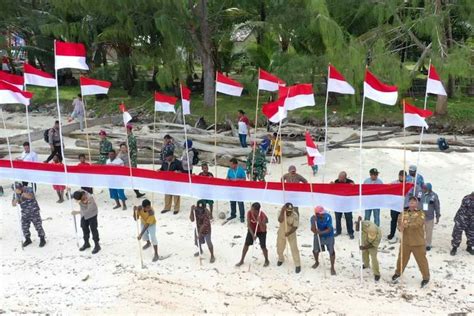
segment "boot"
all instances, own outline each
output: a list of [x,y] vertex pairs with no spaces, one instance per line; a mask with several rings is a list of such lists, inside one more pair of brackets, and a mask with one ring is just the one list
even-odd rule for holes
[[40,237],[40,240],[39,247],[44,247],[46,243],[45,237],[43,236],[44,237]]
[[30,238],[28,236],[23,243],[22,246],[25,247],[31,244],[32,242]]
[[157,245],[153,245],[154,251],[154,256],[152,260],[152,262],[155,262],[159,260],[158,251],[158,247]]
[[451,256],[455,256],[457,251],[457,247],[453,247],[451,251],[450,252]]
[[421,288],[425,287],[429,282],[429,280],[422,280],[421,284]]
[[470,246],[469,245],[466,249],[466,251],[472,255],[474,255],[474,249]]
[[100,244],[99,246],[99,242],[97,242],[96,241],[95,246],[92,251],[92,254],[97,254],[101,249]]
[[80,251],[84,251],[86,249],[91,247],[89,243],[89,241],[85,241],[82,247],[79,248]]
[[148,249],[151,245],[150,241],[145,242],[147,243],[141,248],[144,250]]

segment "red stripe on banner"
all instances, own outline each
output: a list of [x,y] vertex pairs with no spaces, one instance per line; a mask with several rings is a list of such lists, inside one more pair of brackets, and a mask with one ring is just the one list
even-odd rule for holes
[[86,51],[85,46],[81,43],[66,42],[62,42],[56,41],[56,48],[55,52],[56,56],[69,56],[86,57]]
[[395,86],[388,85],[383,83],[368,70],[366,70],[365,78],[365,82],[371,86],[372,88],[381,92],[397,92],[397,87]]
[[[343,197],[359,196],[359,186],[354,184],[311,184],[313,188],[311,189],[310,184],[296,183],[285,183],[284,186],[285,191],[294,192],[311,192],[324,194],[335,195]],[[279,191],[283,191],[283,186],[281,182],[273,182],[237,181],[193,175],[192,176],[192,183],[198,184],[211,185],[218,187],[229,187],[255,189],[265,189]],[[73,174],[101,175],[130,176],[130,170],[128,167],[103,165],[76,165],[74,166],[67,166],[68,173]],[[134,178],[139,178],[177,182],[185,184],[189,184],[189,176],[185,173],[168,172],[137,168],[132,168],[132,174]],[[400,196],[403,188],[402,183],[398,184],[370,184],[362,186],[362,194],[365,196],[378,195],[382,194]],[[30,162],[18,161],[13,161],[13,165],[14,169],[25,170],[47,171],[51,172],[64,173],[64,169],[63,165]],[[11,168],[10,161],[2,159],[0,162],[0,168]],[[412,184],[406,183],[404,195],[412,188]]]
[[26,63],[24,65],[24,73],[28,74],[32,74],[49,79],[55,79],[53,76],[48,73],[42,71]]
[[94,79],[89,78],[81,76],[80,79],[80,85],[83,86],[92,85],[96,85],[105,88],[110,88],[112,83],[111,82]]
[[219,72],[218,71],[216,81],[222,83],[237,87],[243,88],[243,85],[236,81],[226,76]]

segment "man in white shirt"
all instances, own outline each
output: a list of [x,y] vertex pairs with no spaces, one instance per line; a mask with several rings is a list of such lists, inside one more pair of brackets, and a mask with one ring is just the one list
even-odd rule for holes
[[[378,177],[379,171],[375,168],[373,168],[369,170],[370,177],[365,180],[363,184],[383,184],[383,181],[379,178]],[[365,211],[365,216],[364,220],[369,221],[370,221],[371,214],[373,213],[374,221],[375,224],[379,227],[380,227],[380,209],[368,209],[366,210]]]
[[78,93],[77,97],[73,100],[72,104],[74,108],[73,112],[71,114],[69,121],[70,122],[74,119],[78,120],[80,125],[80,130],[83,131],[84,127],[84,118],[85,116],[84,105],[82,101],[82,95]]
[[239,110],[238,113],[238,129],[239,139],[241,146],[242,147],[246,149],[247,145],[246,138],[247,140],[247,135],[250,136],[249,129],[250,122],[245,113],[243,110]]
[[[114,189],[110,188],[109,190],[110,196],[111,199],[115,200],[116,204],[116,206],[112,209],[117,209],[121,207],[122,207],[123,211],[127,209],[126,202],[127,199],[124,192],[124,189]],[[106,165],[113,166],[124,166],[124,164],[123,160],[117,157],[116,152],[116,151],[112,149],[109,153],[109,157],[106,162]],[[120,202],[121,200],[122,204],[121,206]]]
[[[15,159],[19,160],[27,162],[38,162],[38,156],[35,152],[31,150],[29,142],[24,142],[23,145],[24,150],[21,156]],[[35,183],[31,183],[35,193],[37,188]],[[23,186],[28,186],[28,182],[22,182]]]

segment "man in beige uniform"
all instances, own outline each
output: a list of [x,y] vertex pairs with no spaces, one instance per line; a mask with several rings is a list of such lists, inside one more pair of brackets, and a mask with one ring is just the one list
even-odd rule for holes
[[289,244],[289,245],[296,268],[295,267],[295,272],[298,273],[301,271],[300,256],[297,244],[297,240],[296,231],[298,227],[299,223],[299,216],[297,212],[291,203],[286,203],[282,208],[279,215],[278,219],[279,223],[279,227],[277,235],[277,248],[278,260],[277,265],[280,266],[283,264],[284,258],[284,251],[286,247],[287,239]]
[[409,260],[411,254],[412,252],[422,274],[423,279],[420,286],[423,287],[429,282],[430,277],[428,261],[426,257],[425,240],[425,215],[423,211],[417,209],[418,205],[418,199],[414,196],[409,199],[408,207],[410,207],[400,215],[398,219],[398,229],[403,234],[395,273],[392,277],[392,280],[397,280],[403,272]]
[[375,223],[368,220],[362,221],[362,217],[359,216],[358,220],[356,223],[356,231],[358,232],[360,228],[362,229],[361,236],[361,241],[360,250],[362,251],[363,265],[364,269],[370,267],[369,256],[370,256],[371,265],[374,275],[375,281],[379,281],[380,277],[379,264],[377,256],[379,244],[380,244],[382,235],[381,230]]

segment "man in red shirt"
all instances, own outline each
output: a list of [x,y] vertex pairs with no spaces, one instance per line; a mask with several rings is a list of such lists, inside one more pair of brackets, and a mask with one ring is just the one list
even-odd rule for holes
[[241,260],[236,265],[236,267],[243,265],[245,257],[251,244],[252,246],[254,242],[258,237],[260,244],[265,260],[264,267],[269,266],[268,253],[266,246],[266,239],[268,218],[264,212],[260,211],[261,207],[260,203],[257,202],[252,204],[251,209],[247,213],[247,224],[248,230],[244,246],[243,248]]
[[[79,154],[78,158],[79,160],[78,166],[88,166],[91,164],[87,162],[86,163],[86,158],[85,154]],[[91,187],[81,187],[81,189],[89,193],[89,194],[93,194],[93,188]]]

